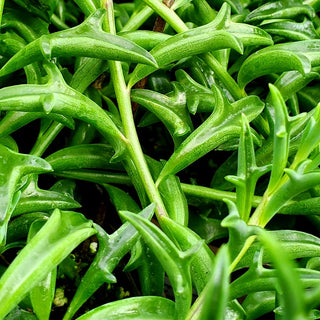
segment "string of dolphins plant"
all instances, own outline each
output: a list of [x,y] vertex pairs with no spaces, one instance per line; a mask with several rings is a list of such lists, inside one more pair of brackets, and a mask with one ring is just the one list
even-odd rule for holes
[[[122,2],[107,0],[66,0],[8,1],[0,0],[0,309],[0,319],[182,319],[319,319],[320,291],[320,191],[320,112],[319,108],[320,26],[320,0],[248,1],[177,0],[173,1],[141,0]],[[89,189],[99,195],[98,210],[90,200]]]

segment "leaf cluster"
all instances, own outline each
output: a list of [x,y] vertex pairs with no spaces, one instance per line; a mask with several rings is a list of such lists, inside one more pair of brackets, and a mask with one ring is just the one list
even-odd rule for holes
[[6,0],[0,1],[0,319],[161,319],[188,320],[257,319],[263,316],[289,320],[318,319],[320,314],[320,217],[320,81],[320,1],[178,0],[170,2],[155,0],[116,1],[108,0]]

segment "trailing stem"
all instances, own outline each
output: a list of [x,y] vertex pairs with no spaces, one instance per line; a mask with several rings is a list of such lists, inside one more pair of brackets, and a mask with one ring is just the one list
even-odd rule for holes
[[[127,149],[130,156],[136,167],[150,201],[156,203],[156,213],[158,216],[167,215],[166,210],[159,192],[156,187],[145,159],[141,147],[137,133],[132,112],[130,96],[130,90],[127,86],[124,78],[121,63],[118,61],[109,61],[110,72],[116,96],[124,130],[124,133],[127,139]],[[116,34],[113,11],[113,4],[112,0],[104,0],[103,3],[107,11],[104,27],[106,31],[112,34]]]

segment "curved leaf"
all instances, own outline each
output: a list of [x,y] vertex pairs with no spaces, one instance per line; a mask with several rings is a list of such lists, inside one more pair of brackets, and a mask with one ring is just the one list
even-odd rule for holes
[[269,2],[261,6],[254,10],[249,14],[247,16],[245,20],[247,22],[259,21],[261,20],[279,18],[291,18],[295,17],[299,15],[307,15],[309,18],[313,18],[315,13],[311,6],[308,5],[304,5],[302,1],[298,0],[281,0],[283,1]]
[[175,319],[174,314],[174,304],[171,300],[160,297],[146,297],[136,297],[112,302],[102,306],[96,308],[76,319],[77,320],[92,320],[107,319],[118,320],[122,319],[149,320],[171,320]]
[[0,71],[1,76],[11,73],[35,61],[48,60],[53,57],[70,56],[84,56],[106,60],[106,59],[145,63],[152,65],[156,65],[152,56],[146,51],[132,42],[123,38],[109,34],[103,31],[101,26],[105,10],[101,9],[94,13],[84,22],[80,25],[76,27],[48,35],[44,35],[30,43],[22,49],[6,63]]
[[0,246],[4,244],[6,235],[7,225],[13,210],[17,203],[20,196],[20,188],[27,182],[20,179],[27,174],[34,173],[44,173],[52,170],[50,165],[44,160],[35,156],[17,153],[12,151],[4,146],[0,145],[0,193],[1,197],[0,206]]
[[287,39],[294,41],[313,39],[318,38],[318,35],[311,21],[306,19],[301,23],[291,21],[283,20],[275,20],[267,21],[263,22],[260,26],[270,34],[280,36]]
[[123,153],[125,148],[123,143],[126,139],[116,125],[110,115],[106,112],[92,100],[73,89],[66,84],[60,72],[54,64],[46,64],[46,71],[48,72],[49,82],[43,85],[18,85],[7,87],[0,89],[0,110],[11,110],[27,112],[38,112],[43,111],[47,113],[53,112],[80,119],[93,125],[104,135],[108,137],[119,155]]
[[276,46],[272,46],[258,51],[249,56],[244,62],[241,66],[238,75],[238,82],[240,87],[243,88],[250,82],[255,79],[264,75],[276,72],[278,73],[286,71],[295,70],[299,71],[303,75],[311,71],[311,63],[309,59],[304,55],[300,54],[290,51],[286,48],[275,50]]
[[152,223],[147,220],[128,212],[121,212],[121,216],[128,220],[137,229],[144,240],[151,250],[156,254],[159,261],[168,275],[169,279],[174,291],[175,299],[175,319],[184,319],[190,307],[192,296],[190,270],[190,263],[202,242],[200,242],[187,251],[184,252],[179,250],[169,238],[157,227]]
[[241,114],[245,114],[249,121],[252,121],[262,110],[264,105],[258,97],[252,96],[244,98],[230,105],[227,101],[226,102],[217,88],[216,91],[217,99],[215,109],[205,122],[190,134],[176,150],[167,162],[164,167],[158,178],[157,184],[168,175],[177,173],[210,151],[229,141],[230,139],[239,137],[241,129]]
[[[99,243],[99,248],[93,262],[82,279],[63,319],[71,319],[76,312],[95,291],[105,282],[110,283],[116,282],[116,278],[112,273],[114,269],[127,252],[129,251],[139,238],[139,234],[133,226],[128,223],[125,223],[116,231],[109,236],[100,226],[96,225],[95,226]],[[139,214],[147,219],[151,219],[154,211],[154,206],[149,206]]]
[[[232,48],[241,53],[242,51],[242,46],[240,41],[234,36],[232,34],[225,31],[216,30],[212,27],[213,31],[208,28],[203,30],[203,27],[199,27],[184,32],[174,36],[163,42],[158,45],[153,49],[150,52],[156,61],[159,67],[163,67],[182,58],[191,56],[210,51],[226,48]],[[157,68],[138,65],[131,75],[129,82],[129,87],[132,87],[137,82],[156,70]]]
[[208,319],[217,320],[224,320],[225,318],[228,299],[229,277],[229,260],[228,251],[226,247],[222,247],[219,251],[216,258],[214,267],[213,267],[210,279],[209,278],[208,283],[199,296],[193,305],[188,314],[186,319],[195,320],[204,320]]
[[8,135],[23,127],[33,121],[40,118],[46,118],[54,120],[62,124],[71,129],[74,129],[74,123],[73,119],[64,116],[60,114],[51,113],[47,114],[43,112],[7,112],[5,116],[1,119],[0,124],[0,136]]
[[[199,293],[203,290],[207,283],[209,279],[210,274],[215,257],[213,253],[207,245],[203,244],[198,250],[195,254],[195,258],[191,262],[191,268],[190,266],[192,280],[197,291]],[[182,250],[186,251],[189,250],[202,240],[198,235],[187,227],[180,224],[169,218],[163,216],[159,219],[162,227],[173,242],[174,241]]]
[[109,163],[112,157],[114,152],[113,148],[109,145],[105,144],[82,144],[80,145],[73,146],[58,150],[58,151],[46,157],[46,161],[51,165],[54,171],[60,171],[80,169],[84,168],[85,169],[106,169],[117,170],[121,169],[121,165],[117,163]]
[[168,129],[170,133],[173,137],[178,136],[183,136],[189,133],[192,127],[192,123],[186,108],[185,100],[185,96],[183,92],[176,87],[172,96],[167,96],[150,90],[144,89],[133,89],[131,95],[132,101],[136,102],[140,104],[153,113],[163,122]]
[[56,208],[65,210],[79,208],[81,205],[71,197],[64,194],[60,192],[43,190],[37,186],[37,178],[33,178],[30,182],[26,189],[24,189],[16,206],[12,214],[14,216],[30,212],[44,212],[52,210]]
[[25,247],[21,250],[19,254],[10,265],[0,279],[0,298],[2,302],[0,306],[0,317],[2,318],[13,308],[20,302],[27,292],[28,292],[55,267],[79,244],[84,240],[93,235],[95,231],[92,227],[92,222],[88,221],[80,213],[72,212],[60,212],[57,208],[47,222]]

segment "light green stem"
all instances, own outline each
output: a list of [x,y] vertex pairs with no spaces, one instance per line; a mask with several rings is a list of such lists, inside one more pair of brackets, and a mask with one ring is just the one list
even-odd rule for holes
[[237,100],[238,100],[246,96],[245,90],[241,90],[236,82],[232,77],[219,62],[211,53],[206,53],[202,55],[202,56],[204,60],[222,82],[233,97]]
[[[127,139],[127,149],[130,156],[135,165],[150,201],[156,203],[156,214],[159,216],[163,215],[167,216],[166,210],[159,192],[156,188],[142,151],[136,129],[132,112],[130,97],[130,90],[127,86],[124,77],[121,64],[119,61],[109,61],[110,72],[116,96],[124,130],[124,134]],[[113,11],[113,4],[112,0],[103,0],[103,4],[107,10],[104,27],[106,31],[112,34],[116,34]]]
[[3,12],[5,0],[0,0],[0,28],[1,30],[1,25]]
[[148,6],[144,6],[137,14],[132,15],[128,21],[121,30],[121,32],[135,31],[136,30],[153,14],[153,10],[149,7]]
[[54,122],[53,122],[51,126],[49,128],[42,136],[38,138],[35,144],[30,152],[30,154],[40,157],[41,157],[48,147],[60,132],[64,127],[64,125],[60,123]]
[[177,32],[180,33],[188,30],[189,29],[176,13],[171,9],[168,7],[163,3],[156,0],[142,0],[150,7],[160,16]]

